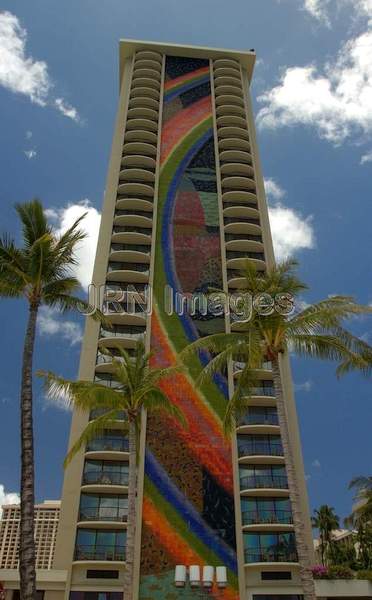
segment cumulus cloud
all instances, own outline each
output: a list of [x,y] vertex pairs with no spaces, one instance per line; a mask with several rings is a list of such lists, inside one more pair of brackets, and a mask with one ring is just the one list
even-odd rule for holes
[[258,114],[259,127],[273,130],[285,126],[305,125],[313,127],[321,137],[338,144],[355,134],[372,134],[372,62],[370,58],[372,43],[372,31],[369,30],[346,42],[334,60],[327,63],[321,69],[313,64],[286,68],[283,72],[278,85],[263,93],[258,99],[262,106]]
[[46,209],[45,213],[53,222],[58,234],[64,233],[82,214],[86,213],[85,219],[81,222],[80,227],[86,232],[87,236],[77,248],[76,252],[78,263],[74,268],[74,274],[78,279],[82,286],[87,289],[92,280],[94,262],[100,223],[100,214],[90,203],[88,199],[86,199],[74,204],[70,204],[61,209],[52,208]]
[[72,346],[80,342],[82,338],[82,331],[80,325],[70,320],[65,320],[58,310],[47,306],[41,306],[38,317],[38,328],[40,335],[49,337],[52,336],[59,336],[62,340],[67,340],[70,344]]
[[312,466],[315,468],[320,468],[321,466],[321,464],[319,460],[317,459],[316,459],[312,462]]
[[313,230],[311,217],[304,218],[298,213],[292,209],[278,203],[274,206],[269,206],[269,215],[275,255],[276,259],[279,261],[286,259],[294,255],[298,250],[307,249],[313,249],[315,242],[315,238]]
[[307,11],[314,18],[328,26],[330,26],[329,17],[328,19],[327,8],[330,0],[304,0],[303,9]]
[[51,100],[51,94],[53,83],[48,72],[48,64],[42,60],[37,60],[26,54],[27,32],[21,25],[17,16],[9,12],[0,12],[0,84],[11,92],[27,96],[34,103],[44,107],[51,104],[67,117],[77,121],[77,111],[61,98]]
[[372,162],[372,151],[370,151],[362,156],[360,162],[361,165]]
[[19,504],[20,502],[20,497],[18,493],[5,492],[5,488],[4,485],[0,484],[0,520],[2,516],[2,506],[6,505],[15,504]]
[[282,199],[285,195],[285,192],[281,187],[274,179],[270,178],[265,178],[264,182],[266,195],[270,199],[278,200]]

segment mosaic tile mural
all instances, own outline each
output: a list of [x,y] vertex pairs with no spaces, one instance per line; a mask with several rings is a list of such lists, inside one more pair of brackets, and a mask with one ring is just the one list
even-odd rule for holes
[[[147,426],[141,557],[140,600],[168,600],[188,597],[188,593],[173,586],[175,564],[227,565],[229,584],[226,590],[212,593],[211,597],[238,600],[231,446],[222,433],[222,417],[226,403],[227,383],[221,376],[197,390],[195,382],[208,356],[203,354],[192,358],[188,364],[188,373],[180,373],[163,383],[163,388],[174,403],[182,409],[188,422],[187,430],[168,417],[149,417]],[[209,61],[168,56],[166,60],[166,77],[164,98],[154,286],[154,308],[151,331],[151,344],[154,351],[153,361],[158,367],[175,364],[177,354],[192,340],[223,328],[223,320],[203,318],[197,311],[194,317],[169,315],[164,306],[164,289],[167,284],[176,292],[191,293],[221,286],[221,255],[213,131]]]

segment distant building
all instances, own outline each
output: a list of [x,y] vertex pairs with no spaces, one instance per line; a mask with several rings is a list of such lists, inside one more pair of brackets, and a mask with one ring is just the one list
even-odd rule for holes
[[[36,569],[51,569],[54,557],[55,545],[60,513],[60,501],[48,501],[35,505],[35,535]],[[20,512],[20,506],[15,504],[3,506],[3,515],[0,524],[0,569],[17,569],[19,561]]]

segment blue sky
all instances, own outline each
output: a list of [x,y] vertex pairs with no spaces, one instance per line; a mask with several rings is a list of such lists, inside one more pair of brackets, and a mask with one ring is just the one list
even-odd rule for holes
[[[82,262],[92,264],[118,95],[118,40],[123,37],[170,42],[256,50],[258,59],[252,88],[262,162],[271,208],[272,223],[278,256],[295,255],[301,260],[301,275],[312,287],[304,299],[309,302],[336,293],[354,294],[362,304],[372,302],[371,259],[372,101],[372,70],[370,56],[372,45],[372,0],[229,0],[192,0],[182,3],[169,0],[139,0],[132,2],[85,0],[64,0],[63,5],[54,0],[2,1],[0,7],[0,132],[2,230],[19,235],[13,204],[39,195],[56,227],[64,229],[81,211],[87,209],[90,238],[81,252]],[[371,473],[372,439],[370,433],[372,413],[371,383],[355,375],[336,381],[333,365],[295,359],[292,363],[311,508],[326,503],[333,505],[341,517],[349,513],[352,497],[346,486],[354,475]],[[2,329],[0,395],[0,498],[19,491],[19,371],[26,315],[23,302],[0,302]],[[70,416],[65,410],[47,403],[36,381],[35,409],[37,500],[61,496],[62,462],[67,444]],[[43,311],[39,323],[35,368],[50,369],[71,378],[77,375],[82,324],[77,317]],[[372,342],[370,319],[353,320],[353,330]],[[84,266],[77,274],[85,286],[90,271]]]

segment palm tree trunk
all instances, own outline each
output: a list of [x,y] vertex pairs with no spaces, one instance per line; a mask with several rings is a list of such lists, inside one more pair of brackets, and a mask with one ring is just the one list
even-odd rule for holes
[[135,542],[136,514],[136,499],[137,477],[137,463],[136,440],[136,428],[134,420],[130,420],[129,425],[129,470],[128,493],[128,507],[127,528],[126,551],[126,567],[124,575],[124,600],[133,600],[133,573]]
[[306,538],[304,527],[304,521],[301,508],[300,495],[296,475],[296,471],[293,456],[290,445],[290,440],[286,409],[282,385],[279,363],[277,358],[272,359],[273,376],[277,406],[277,410],[286,467],[295,532],[297,553],[300,565],[300,573],[304,596],[304,600],[316,600],[316,595],[314,582],[311,570],[310,558]]
[[38,303],[30,303],[27,328],[24,343],[20,403],[21,423],[21,506],[19,562],[20,582],[20,594],[21,600],[36,600],[36,593],[35,549],[34,538],[34,456],[33,423],[32,376],[33,356],[38,308]]

